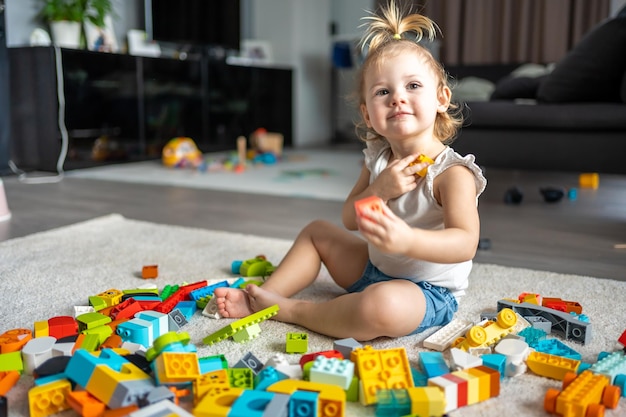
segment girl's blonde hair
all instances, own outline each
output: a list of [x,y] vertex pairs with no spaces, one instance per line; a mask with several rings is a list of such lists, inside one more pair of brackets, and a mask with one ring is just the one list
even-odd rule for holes
[[[416,13],[404,12],[396,5],[394,0],[390,0],[387,7],[381,9],[380,14],[372,14],[363,18],[365,31],[359,43],[362,52],[366,53],[366,57],[360,69],[357,79],[356,95],[359,106],[365,103],[364,91],[365,73],[374,65],[378,65],[388,56],[407,51],[412,51],[423,56],[432,69],[438,79],[438,92],[445,87],[450,88],[449,78],[442,64],[435,59],[429,50],[419,43],[425,36],[432,42],[435,38],[438,28],[432,20],[425,16]],[[437,114],[434,129],[434,134],[442,143],[449,144],[454,140],[463,122],[463,116],[459,105],[451,102],[446,112]],[[364,141],[380,139],[386,140],[372,129],[367,127],[363,119],[355,124],[358,137]]]

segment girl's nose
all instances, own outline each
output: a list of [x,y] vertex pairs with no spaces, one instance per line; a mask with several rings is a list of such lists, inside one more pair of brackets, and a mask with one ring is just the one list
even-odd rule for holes
[[406,100],[404,94],[400,91],[395,91],[391,96],[391,104],[394,106],[405,103]]

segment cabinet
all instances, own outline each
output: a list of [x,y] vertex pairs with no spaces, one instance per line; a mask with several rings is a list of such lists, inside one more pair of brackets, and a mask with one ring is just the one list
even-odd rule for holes
[[[288,68],[237,66],[207,57],[183,60],[145,57],[46,47],[9,48],[12,108],[11,113],[13,158],[20,168],[55,171],[62,144],[59,115],[63,116],[68,135],[68,151],[64,166],[66,170],[112,163],[160,158],[162,148],[169,139],[178,136],[192,137],[202,152],[236,150],[236,138],[241,135],[247,136],[258,127],[283,133],[286,147],[292,145],[292,70]],[[63,85],[65,105],[60,106],[57,91],[57,74]]]

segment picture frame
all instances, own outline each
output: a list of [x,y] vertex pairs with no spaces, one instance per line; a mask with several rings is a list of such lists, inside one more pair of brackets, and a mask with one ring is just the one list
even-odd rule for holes
[[91,51],[108,52],[115,53],[119,51],[118,43],[114,31],[112,17],[109,15],[104,18],[105,27],[101,28],[88,21],[84,21],[85,38],[86,36],[87,49]]

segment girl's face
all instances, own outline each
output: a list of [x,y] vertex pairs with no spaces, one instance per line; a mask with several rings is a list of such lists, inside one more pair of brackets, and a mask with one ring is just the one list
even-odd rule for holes
[[404,50],[387,55],[381,62],[371,64],[364,75],[364,103],[360,107],[362,115],[367,126],[373,129],[389,141],[394,141],[422,137],[433,136],[434,123],[438,112],[445,112],[450,104],[451,90],[447,87],[440,88],[440,81],[423,56],[413,51]]

